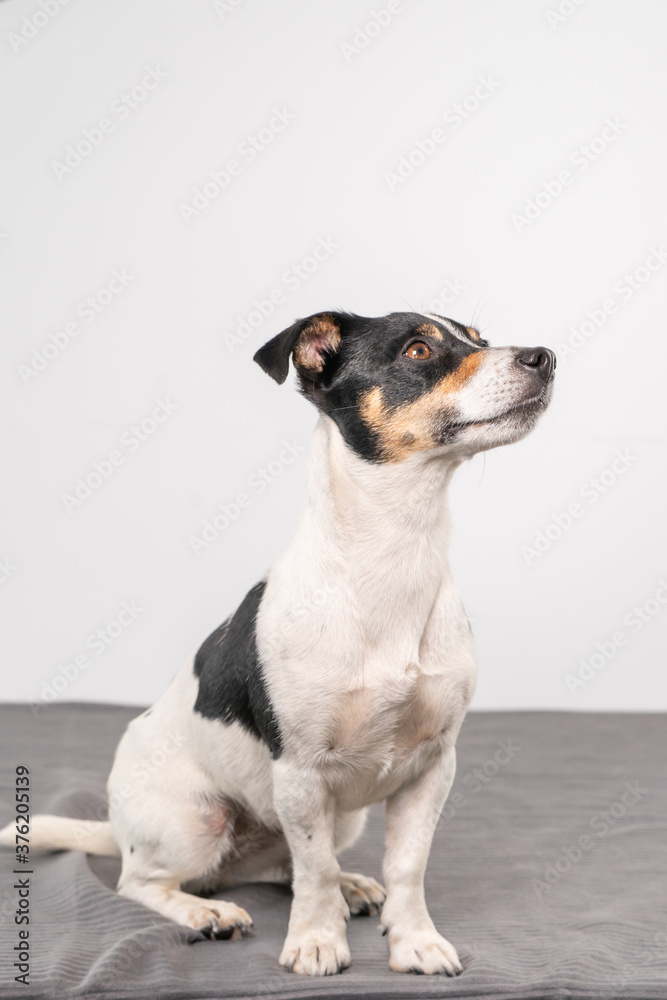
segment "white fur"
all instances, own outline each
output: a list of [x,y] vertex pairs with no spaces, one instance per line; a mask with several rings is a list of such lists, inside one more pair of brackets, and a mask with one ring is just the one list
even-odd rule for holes
[[369,463],[354,454],[331,419],[321,416],[311,444],[302,514],[293,542],[269,572],[257,622],[258,651],[284,744],[284,754],[272,761],[268,748],[237,723],[223,724],[193,712],[198,687],[190,657],[156,706],[133,721],[120,742],[108,784],[111,824],[88,824],[88,843],[73,822],[41,817],[37,846],[111,848],[114,840],[124,858],[118,891],[181,923],[226,936],[244,934],[252,924],[249,915],[232,903],[202,899],[182,889],[217,889],[247,880],[291,881],[295,897],[281,963],[299,973],[328,974],[350,963],[344,925],[350,912],[379,910],[385,891],[370,878],[340,871],[336,854],[360,835],[369,803],[387,801],[386,896],[382,910],[393,970],[454,974],[461,969],[454,947],[436,932],[424,902],[423,879],[433,831],[455,774],[455,742],[475,685],[475,650],[468,623],[451,577],[447,556],[450,530],[445,488],[459,463],[475,451],[522,436],[512,420],[476,425],[519,403],[526,388],[509,348],[489,354],[456,396],[456,419],[467,424],[456,445],[415,453],[400,463]]
[[445,318],[432,314],[425,313],[424,315],[428,318],[433,320],[447,329],[454,337],[463,342],[469,347],[476,349],[483,349],[482,345],[474,343],[469,337],[461,333],[459,329]]
[[[394,803],[400,795],[404,817],[392,822],[393,837],[413,839],[416,824],[419,844],[407,857],[421,881],[433,829],[453,777],[453,746],[475,685],[474,642],[447,564],[449,525],[445,488],[460,459],[420,453],[397,465],[368,464],[348,450],[332,420],[322,417],[311,445],[304,507],[294,541],[270,572],[258,624],[259,653],[272,664],[267,676],[271,699],[285,728],[285,755],[274,767],[275,801],[294,860],[294,907],[282,962],[301,971],[321,972],[313,958],[317,946],[327,965],[349,961],[336,881],[337,865],[331,831],[335,809],[360,809],[372,802],[388,800],[388,817],[398,815]],[[454,949],[435,932],[423,905],[423,892],[416,883],[413,897],[402,872],[406,862],[404,846],[387,853],[385,867],[388,895],[382,919],[389,926],[391,962],[397,968],[421,968],[410,945],[409,914],[415,913],[420,935],[430,935],[426,971],[457,972],[460,968]],[[296,619],[285,637],[284,623],[293,607],[302,607],[317,590],[326,594],[327,600]],[[418,809],[420,781],[435,782],[434,799]]]

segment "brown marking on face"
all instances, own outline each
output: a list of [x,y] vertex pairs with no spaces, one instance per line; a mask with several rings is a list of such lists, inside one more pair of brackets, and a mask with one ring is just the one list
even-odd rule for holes
[[432,324],[422,324],[414,330],[415,335],[428,336],[441,340],[444,340],[442,331]]
[[323,366],[323,356],[325,352],[334,352],[340,344],[340,330],[333,317],[328,314],[321,314],[313,317],[308,325],[301,333],[298,341],[294,350],[294,363],[312,371],[321,371]]
[[433,392],[441,392],[448,393],[460,389],[474,373],[484,358],[486,353],[485,351],[476,351],[476,352],[466,355],[455,370],[447,375],[443,380],[437,384]]
[[477,351],[464,357],[457,368],[439,381],[433,388],[412,402],[391,409],[385,405],[381,387],[377,386],[367,392],[360,400],[359,411],[361,418],[377,437],[382,460],[391,463],[401,461],[414,452],[427,450],[437,446],[435,418],[447,410],[449,403],[448,396],[454,396],[474,374],[486,355],[486,351]]
[[389,462],[399,462],[415,451],[427,450],[435,445],[432,428],[432,410],[427,406],[432,394],[428,393],[412,403],[390,410],[385,406],[381,389],[378,385],[363,396],[360,405],[360,417],[376,435],[380,445],[382,460]]
[[467,331],[473,340],[480,340],[480,334],[475,328],[471,327],[466,327]]

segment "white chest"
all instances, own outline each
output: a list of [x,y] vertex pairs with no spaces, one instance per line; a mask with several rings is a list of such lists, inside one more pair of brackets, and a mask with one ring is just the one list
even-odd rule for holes
[[336,791],[343,808],[353,808],[382,799],[423,769],[429,759],[455,739],[474,687],[475,659],[472,637],[447,564],[449,524],[444,492],[454,466],[422,459],[391,466],[369,466],[348,453],[334,429],[323,422],[314,435],[305,505],[293,543],[271,570],[257,624],[258,649],[270,697],[283,733],[286,754],[297,756],[303,766],[317,768]]
[[448,744],[454,744],[472,692],[473,674],[469,669],[455,670],[444,673],[428,673],[412,664],[399,676],[381,678],[379,683],[330,694],[329,699],[313,706],[307,720],[303,718],[297,724],[299,749],[304,761],[318,770],[335,793],[341,808],[353,809],[382,800],[421,771]]

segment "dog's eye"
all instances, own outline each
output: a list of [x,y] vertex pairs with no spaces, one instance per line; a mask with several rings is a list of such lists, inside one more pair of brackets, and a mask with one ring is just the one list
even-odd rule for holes
[[425,342],[418,341],[409,345],[407,349],[404,351],[404,355],[412,359],[421,360],[430,358],[431,354],[431,349]]

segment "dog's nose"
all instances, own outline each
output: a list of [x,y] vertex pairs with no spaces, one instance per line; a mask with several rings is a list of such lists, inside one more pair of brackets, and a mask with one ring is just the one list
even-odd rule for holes
[[526,348],[519,351],[515,358],[515,363],[521,366],[532,369],[545,379],[551,378],[556,367],[556,357],[553,351],[542,346],[534,348]]

